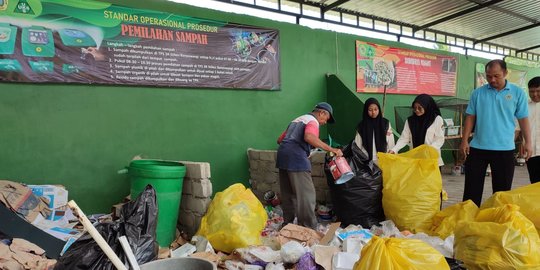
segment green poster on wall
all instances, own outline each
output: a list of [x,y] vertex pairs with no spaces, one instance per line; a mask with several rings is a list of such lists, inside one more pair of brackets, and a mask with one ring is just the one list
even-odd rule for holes
[[141,85],[176,87],[261,89],[274,90],[280,88],[279,35],[277,30],[254,27],[148,10],[133,9],[97,1],[59,0],[16,0],[8,2],[0,12],[0,59],[4,66],[0,71],[0,81],[11,82],[38,82]]
[[[510,82],[516,85],[525,90],[527,89],[527,84],[526,80],[527,76],[527,71],[512,69],[508,68],[508,73],[506,79]],[[483,85],[488,83],[486,78],[485,69],[485,65],[481,63],[477,63],[475,68],[476,72],[475,77],[475,87],[479,87]]]

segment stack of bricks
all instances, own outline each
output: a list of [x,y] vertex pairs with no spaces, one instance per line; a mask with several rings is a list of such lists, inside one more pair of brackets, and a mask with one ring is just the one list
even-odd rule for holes
[[195,234],[201,224],[201,220],[205,213],[211,201],[212,192],[212,184],[210,180],[210,164],[206,162],[201,162],[179,161],[186,166],[186,174],[184,179],[178,222],[177,226],[179,230],[185,232],[190,239]]
[[[252,190],[257,197],[264,203],[264,193],[270,190],[275,192],[279,196],[280,192],[279,179],[279,169],[275,168],[277,151],[273,150],[258,150],[249,148],[247,152],[249,161],[250,181]],[[316,199],[318,203],[325,204],[331,201],[330,193],[324,170],[325,154],[324,152],[316,152],[311,155],[310,159],[312,167],[312,177],[316,192]]]

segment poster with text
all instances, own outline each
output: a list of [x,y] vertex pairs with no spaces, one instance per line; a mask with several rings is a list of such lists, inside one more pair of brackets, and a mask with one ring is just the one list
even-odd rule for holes
[[[507,74],[506,79],[510,82],[518,86],[524,90],[528,90],[527,83],[527,72],[525,71],[507,68]],[[485,64],[480,63],[476,63],[475,86],[476,88],[488,83],[487,80],[485,70]]]
[[154,11],[129,8],[96,1],[64,0],[3,0],[0,10],[0,81],[7,82],[104,84],[202,88],[258,89],[273,90],[280,89],[279,35],[277,30],[235,24]]
[[389,47],[368,42],[356,41],[356,88],[357,92],[375,93],[383,93],[386,85],[387,93],[394,94],[419,94],[424,93],[432,95],[451,96],[455,96],[456,90],[457,66],[457,58],[450,56],[440,55],[418,51]]

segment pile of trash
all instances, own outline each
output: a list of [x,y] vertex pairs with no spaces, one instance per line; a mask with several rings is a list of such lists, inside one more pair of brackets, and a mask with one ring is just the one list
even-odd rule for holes
[[[316,210],[320,223],[315,229],[299,226],[294,223],[285,224],[278,194],[268,191],[261,202],[249,189],[240,184],[235,184],[216,194],[202,219],[197,233],[191,239],[177,231],[177,239],[167,248],[159,248],[156,239],[157,207],[155,190],[149,185],[135,200],[124,203],[114,211],[116,218],[109,214],[94,218],[92,227],[102,236],[110,249],[109,253],[90,235],[77,230],[77,219],[65,205],[58,207],[57,200],[37,195],[28,187],[12,182],[0,181],[0,231],[9,236],[0,237],[0,269],[49,269],[54,265],[55,269],[116,269],[110,253],[123,265],[153,263],[165,258],[196,258],[212,262],[214,267],[230,270],[270,270],[293,269],[301,270],[432,269],[540,269],[540,205],[536,203],[540,188],[540,182],[510,191],[496,193],[479,208],[470,200],[440,210],[442,185],[435,152],[430,148],[419,147],[400,155],[379,154],[380,169],[367,162],[354,147],[345,152],[357,157],[349,160],[356,176],[345,183],[332,187],[335,195],[340,190],[349,192],[346,198],[334,199],[331,204],[319,205]],[[25,225],[33,227],[32,234],[39,230],[44,236],[25,236],[37,241],[28,242],[10,235],[15,226],[21,226],[14,231],[20,232]],[[68,224],[67,229],[77,231],[69,238],[60,238],[52,233],[58,224]],[[351,202],[360,192],[371,198],[350,212]],[[120,240],[123,236],[127,237],[128,246],[135,253],[131,258]],[[62,246],[49,246],[46,236],[59,240]],[[79,238],[72,243],[68,244],[70,238]],[[356,183],[367,179],[367,183]]]
[[[342,229],[339,222],[320,224],[317,230],[303,227],[289,223],[278,230],[276,213],[279,206],[266,205],[267,217],[260,219],[265,228],[259,230],[261,239],[236,245],[239,241],[230,241],[225,245],[214,238],[205,238],[211,234],[201,233],[171,252],[172,257],[188,257],[203,258],[214,262],[219,268],[231,270],[254,269],[316,269],[339,270],[382,269],[519,269],[525,267],[540,268],[540,242],[538,234],[538,212],[521,213],[520,208],[530,207],[537,210],[538,206],[532,206],[534,195],[540,193],[540,183],[507,192],[497,193],[484,204],[480,209],[471,201],[462,202],[438,212],[429,219],[430,227],[425,231],[401,229],[391,220],[386,220],[368,228],[357,225],[349,225]],[[228,230],[228,239],[242,238],[245,232],[235,232]],[[250,210],[255,212],[265,208],[262,204],[258,205],[253,201],[255,209]],[[228,221],[242,223],[242,218],[238,216]],[[256,218],[249,221],[256,225]]]
[[0,180],[0,227],[0,231],[4,236],[0,237],[1,242],[0,247],[3,251],[9,250],[16,255],[4,253],[0,259],[0,264],[7,263],[14,265],[17,261],[21,267],[28,264],[19,256],[23,251],[27,251],[24,256],[37,263],[30,269],[39,269],[43,265],[48,265],[52,263],[45,259],[44,263],[40,263],[36,256],[56,259],[63,254],[76,239],[82,235],[82,230],[76,227],[78,220],[67,206],[68,192],[63,186],[45,185],[25,185],[12,181]]

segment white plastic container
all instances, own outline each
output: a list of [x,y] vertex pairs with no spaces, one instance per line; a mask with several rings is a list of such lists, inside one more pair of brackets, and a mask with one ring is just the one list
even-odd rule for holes
[[343,252],[338,252],[333,256],[332,263],[332,270],[352,270],[354,266],[355,263],[360,259],[360,255],[358,254]]

